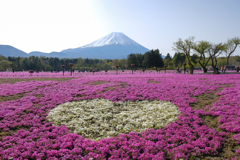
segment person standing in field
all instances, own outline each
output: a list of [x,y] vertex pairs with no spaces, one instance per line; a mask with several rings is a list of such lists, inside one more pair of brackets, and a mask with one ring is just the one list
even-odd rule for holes
[[218,69],[219,69],[217,65],[216,67],[216,71],[218,74]]
[[221,66],[221,72],[223,72],[223,66]]

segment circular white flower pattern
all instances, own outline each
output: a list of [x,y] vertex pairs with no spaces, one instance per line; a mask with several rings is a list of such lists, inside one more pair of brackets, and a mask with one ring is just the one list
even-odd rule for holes
[[162,128],[171,122],[175,121],[180,113],[176,105],[166,101],[146,101],[140,101],[132,102],[134,101],[119,102],[115,103],[111,101],[104,99],[95,99],[91,100],[88,100],[69,102],[59,105],[55,108],[50,111],[47,117],[49,121],[54,122],[54,125],[65,125],[73,132],[93,140],[99,140],[103,138],[107,138],[112,136],[116,136],[122,133],[137,132],[141,132],[147,129],[153,128],[156,129]]

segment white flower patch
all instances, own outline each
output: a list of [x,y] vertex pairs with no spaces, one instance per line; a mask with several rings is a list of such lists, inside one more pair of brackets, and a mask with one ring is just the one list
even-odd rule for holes
[[130,101],[113,103],[114,102],[104,99],[92,99],[94,100],[89,100],[70,102],[65,103],[58,106],[50,111],[47,117],[49,121],[53,121],[55,125],[65,125],[73,132],[88,138],[95,140],[100,140],[100,139],[118,135],[122,133],[137,132],[141,132],[147,129],[153,128],[158,129],[163,127],[171,122],[175,121],[180,112],[176,106],[170,102],[164,101],[138,101],[134,102]]

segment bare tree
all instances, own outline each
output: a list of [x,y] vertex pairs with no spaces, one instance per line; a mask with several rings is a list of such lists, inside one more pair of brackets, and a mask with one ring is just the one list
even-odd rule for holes
[[206,67],[210,59],[211,58],[206,56],[206,55],[211,45],[209,42],[205,41],[199,41],[199,42],[195,44],[192,46],[193,50],[197,52],[199,55],[198,63],[200,64],[204,71],[204,73],[207,73],[207,69]]
[[190,74],[193,74],[194,66],[192,63],[190,54],[192,47],[194,43],[194,39],[196,38],[192,37],[189,37],[189,38],[184,40],[184,41],[180,38],[179,37],[178,41],[173,43],[174,47],[173,46],[173,50],[179,51],[185,54],[188,61],[188,65],[190,66]]
[[217,58],[217,57],[221,55],[222,53],[226,48],[225,48],[226,46],[221,43],[217,44],[212,44],[209,48],[208,50],[209,56],[212,62],[213,72],[213,74],[216,74]]
[[237,47],[240,43],[240,39],[239,37],[235,37],[231,39],[228,39],[227,43],[225,44],[225,48],[224,53],[225,51],[225,55],[227,58],[227,62],[226,66],[224,70],[224,75],[227,67],[228,67],[229,61],[230,56],[233,54]]

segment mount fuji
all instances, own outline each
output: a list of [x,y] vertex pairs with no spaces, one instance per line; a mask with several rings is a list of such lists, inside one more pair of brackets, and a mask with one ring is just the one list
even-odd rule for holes
[[68,49],[64,50],[60,52],[42,53],[43,52],[31,52],[30,51],[29,56],[44,56],[49,57],[70,58],[80,58],[78,57],[85,58],[106,59],[116,59],[127,58],[128,55],[132,53],[141,53],[143,54],[150,50],[139,44],[124,34],[120,32],[113,32],[91,43],[78,48]]

